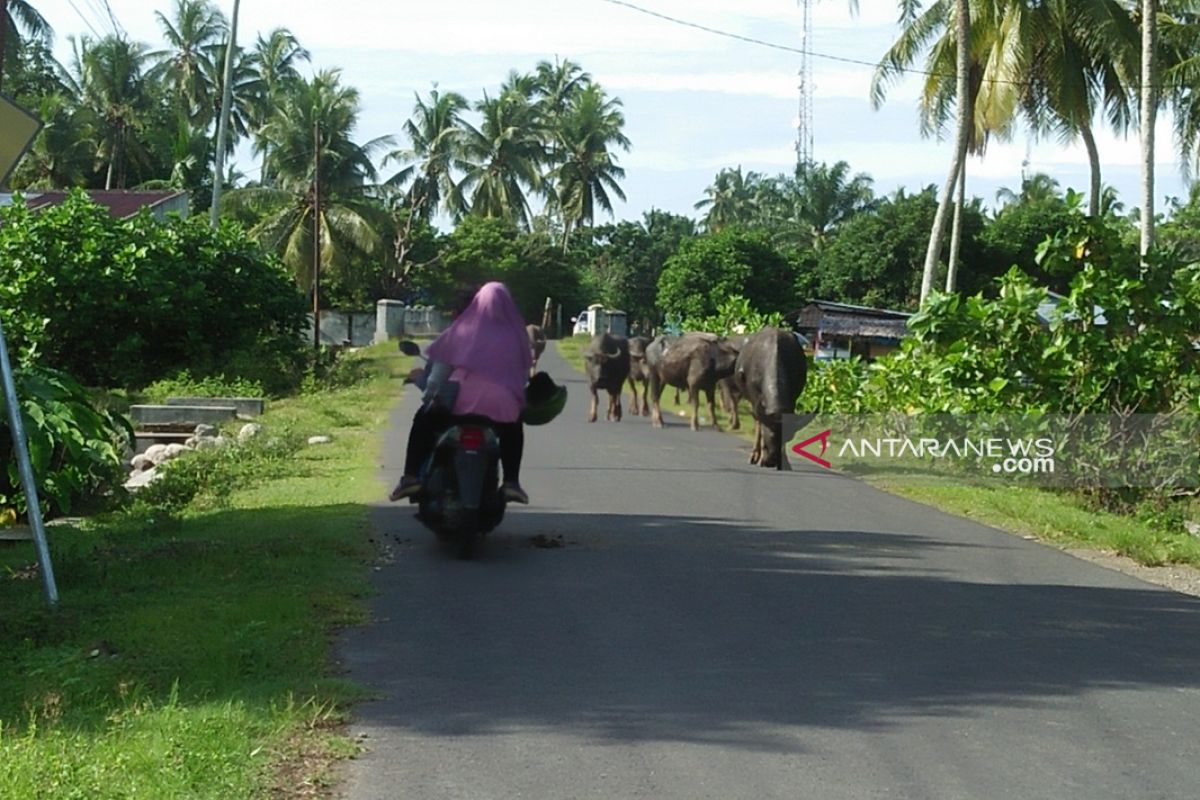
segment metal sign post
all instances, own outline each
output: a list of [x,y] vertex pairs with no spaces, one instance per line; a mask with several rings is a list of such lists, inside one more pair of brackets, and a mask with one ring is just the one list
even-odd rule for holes
[[[21,481],[26,499],[29,520],[33,534],[47,603],[53,608],[58,602],[58,595],[33,472],[6,342],[0,325],[0,371]],[[0,186],[4,185],[12,171],[42,128],[43,122],[5,96],[0,95]]]
[[33,533],[46,599],[51,608],[58,604],[58,595],[31,462],[28,451],[26,438],[2,324],[0,324],[0,365],[14,448],[17,456],[22,485],[26,499],[29,520]]

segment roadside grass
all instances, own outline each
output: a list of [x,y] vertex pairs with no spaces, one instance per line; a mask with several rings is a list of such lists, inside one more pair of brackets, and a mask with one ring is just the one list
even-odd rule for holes
[[250,461],[255,468],[220,476],[223,462],[215,461],[197,496],[175,515],[140,503],[122,514],[51,528],[51,548],[61,602],[56,610],[45,609],[31,545],[0,543],[0,758],[0,798],[234,798],[307,796],[328,780],[332,761],[353,754],[354,746],[336,732],[346,703],[360,696],[360,690],[331,674],[331,631],[363,620],[372,547],[367,505],[384,494],[377,477],[379,437],[408,361],[382,345],[359,353],[367,379],[350,387],[271,402],[260,437],[286,436],[303,443],[309,435],[328,434],[333,441]]
[[[1132,517],[1087,508],[1081,498],[1068,493],[1025,487],[959,484],[893,475],[858,476],[875,487],[950,513],[1018,534],[1032,537],[1065,549],[1090,548],[1128,557],[1144,565],[1184,564],[1200,568],[1200,539],[1183,532],[1169,532]],[[576,369],[583,371],[581,350],[590,337],[582,336],[557,341],[559,352]],[[717,418],[723,430],[748,441],[752,440],[753,421],[743,404],[741,431],[729,430],[729,419],[720,409],[718,400]],[[662,394],[663,413],[691,412],[684,395],[682,404],[673,403],[673,392],[669,389]]]
[[1134,517],[1087,508],[1082,499],[1069,493],[1028,487],[974,485],[892,477],[871,477],[866,480],[878,488],[989,525],[1044,541],[1066,549],[1081,548],[1095,549],[1127,557],[1147,566],[1182,564],[1200,567],[1200,540],[1184,532],[1169,532]]

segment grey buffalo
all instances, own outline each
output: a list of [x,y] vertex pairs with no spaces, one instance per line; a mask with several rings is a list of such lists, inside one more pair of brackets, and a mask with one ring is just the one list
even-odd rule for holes
[[607,419],[613,421],[619,421],[622,415],[621,404],[621,394],[630,369],[630,363],[628,342],[625,337],[609,333],[602,333],[594,337],[585,348],[583,352],[587,377],[592,400],[587,422],[596,422],[598,407],[598,390],[605,390],[609,396]]
[[782,440],[781,431],[782,414],[795,413],[796,403],[805,386],[807,373],[807,360],[802,346],[793,333],[768,326],[752,336],[743,348],[737,358],[734,377],[739,389],[748,402],[755,424],[755,442],[750,461],[765,467],[779,467],[781,459]]
[[530,344],[533,362],[532,369],[536,370],[537,365],[540,358],[545,349],[546,343],[546,337],[544,332],[540,326],[532,325],[527,325],[527,332]]
[[[630,362],[630,367],[628,380],[631,393],[630,411],[634,415],[639,415],[649,416],[648,388],[649,376],[649,367],[647,361],[647,347],[651,342],[650,338],[639,336],[629,338],[628,343]],[[639,403],[639,381],[641,385],[641,395]]]
[[663,342],[661,357],[650,358],[658,339],[648,347],[648,359],[653,365],[650,374],[650,391],[652,399],[652,424],[658,428],[663,425],[660,401],[662,391],[668,385],[688,391],[688,400],[692,407],[690,426],[694,430],[699,430],[699,394],[702,390],[706,394],[709,413],[714,428],[719,428],[716,418],[714,396],[718,381],[734,373],[737,354],[732,345],[724,338],[705,333],[688,333],[673,342]]

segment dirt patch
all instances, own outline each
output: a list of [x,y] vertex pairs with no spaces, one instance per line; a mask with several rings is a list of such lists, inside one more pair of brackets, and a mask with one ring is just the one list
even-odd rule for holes
[[1194,596],[1200,596],[1200,569],[1184,565],[1157,566],[1153,567],[1140,564],[1129,558],[1112,553],[1092,550],[1068,549],[1067,553],[1083,560],[1136,577],[1146,582],[1166,587],[1178,592]]

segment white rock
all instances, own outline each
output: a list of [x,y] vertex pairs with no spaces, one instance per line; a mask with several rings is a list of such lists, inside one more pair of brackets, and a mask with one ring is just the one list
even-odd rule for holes
[[332,442],[332,438],[329,436],[320,435],[322,436],[313,436],[308,439],[308,444],[313,445],[328,444]]
[[157,466],[164,462],[167,458],[166,453],[167,445],[157,444],[149,447],[143,455],[155,466]]
[[153,467],[153,462],[144,454],[138,454],[133,457],[131,461],[131,466],[134,472],[140,472],[149,469]]
[[208,424],[198,424],[194,431],[195,437],[214,437],[218,435],[219,431],[215,426]]
[[262,425],[255,423],[248,423],[241,428],[237,436],[238,443],[243,443],[256,436],[262,431]]
[[1200,522],[1184,521],[1185,530],[1191,535],[1200,537]]
[[166,455],[167,459],[173,459],[184,453],[189,451],[190,448],[180,444],[171,444],[166,446]]
[[123,486],[128,490],[135,491],[152,483],[161,476],[155,467],[151,468],[134,474]]
[[205,437],[199,438],[195,445],[196,450],[216,449],[227,445],[229,440],[222,436],[215,437]]
[[190,449],[196,449],[199,441],[201,441],[201,437],[195,436],[191,436],[184,442],[184,446]]

